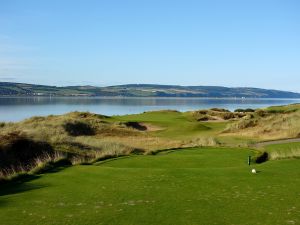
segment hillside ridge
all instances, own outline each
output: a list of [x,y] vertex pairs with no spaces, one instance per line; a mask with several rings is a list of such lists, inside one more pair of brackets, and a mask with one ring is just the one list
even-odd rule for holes
[[129,84],[100,87],[88,85],[76,86],[55,86],[6,82],[0,82],[0,96],[85,96],[120,97],[205,97],[228,98],[300,98],[300,93],[298,93],[287,91],[249,87],[234,87],[212,86],[191,86],[169,85],[147,84]]

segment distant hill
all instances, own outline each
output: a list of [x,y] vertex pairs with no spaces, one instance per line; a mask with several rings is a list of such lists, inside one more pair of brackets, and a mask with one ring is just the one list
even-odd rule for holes
[[28,84],[20,83],[0,82],[0,96],[110,96],[139,97],[207,97],[230,98],[236,97],[239,98],[300,98],[300,93],[289,92],[285,91],[263,89],[257,88],[241,87],[233,88],[217,86],[189,86],[167,85],[141,84],[132,84],[103,87],[87,86],[67,86],[63,87],[40,85]]

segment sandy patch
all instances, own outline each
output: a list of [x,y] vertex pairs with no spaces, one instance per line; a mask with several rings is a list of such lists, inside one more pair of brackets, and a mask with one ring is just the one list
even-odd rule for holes
[[139,124],[145,127],[146,127],[146,131],[155,131],[164,130],[165,128],[158,126],[148,123],[141,123]]

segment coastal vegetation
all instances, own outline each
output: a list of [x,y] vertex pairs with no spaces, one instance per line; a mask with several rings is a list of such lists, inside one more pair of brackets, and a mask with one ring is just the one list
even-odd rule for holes
[[[300,131],[299,114],[300,105],[288,105],[290,106],[272,107],[266,109],[237,111],[233,112],[223,109],[214,108],[207,110],[192,111],[184,113],[172,110],[154,111],[138,114],[112,117],[85,112],[74,112],[62,115],[42,117],[33,117],[17,123],[2,123],[0,130],[0,137],[1,175],[2,179],[9,179],[19,173],[23,174],[32,171],[37,167],[41,167],[43,161],[45,165],[64,159],[66,165],[89,164],[109,158],[135,154],[151,154],[166,149],[173,149],[193,147],[208,146],[253,147],[257,142],[275,139],[292,138],[298,138]],[[277,151],[269,153],[262,149],[258,149],[256,162],[263,162],[269,159],[275,159],[299,156],[299,151],[295,149],[281,152]]]
[[244,136],[250,138],[260,138],[261,140],[280,139],[295,138],[300,137],[300,108],[298,103],[293,105],[272,107],[262,110],[258,110],[248,116],[243,118],[235,123],[229,124],[227,128],[224,132],[231,136],[233,135],[238,136]]
[[[123,116],[107,116],[84,112],[73,112],[62,115],[42,117],[34,117],[15,123],[1,123],[0,132],[0,197],[0,218],[6,225],[19,223],[26,224],[142,224],[185,224],[196,224],[200,221],[219,224],[297,224],[300,220],[298,210],[300,196],[298,192],[299,181],[298,162],[300,145],[297,141],[299,137],[300,125],[299,120],[300,104],[253,110],[237,110],[233,112],[217,108],[186,112],[180,112],[172,110],[153,111]],[[256,176],[249,173],[252,168],[257,170]],[[250,167],[246,161],[251,156]],[[258,208],[253,211],[243,209]]]

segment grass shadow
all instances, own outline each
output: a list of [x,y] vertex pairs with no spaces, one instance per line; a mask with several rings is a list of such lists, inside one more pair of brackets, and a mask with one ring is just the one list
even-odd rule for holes
[[196,148],[198,149],[205,148],[209,148],[212,146],[196,146],[194,147],[183,147],[173,148],[161,149],[148,152],[146,155],[162,155],[169,154],[182,150],[192,150]]
[[0,200],[0,208],[5,206],[7,202],[6,200]]
[[[30,181],[32,181],[40,178],[41,174],[54,173],[58,172],[70,166],[71,165],[65,162],[66,161],[61,160],[46,167],[41,170],[37,171],[36,172],[35,174],[31,174],[27,173],[19,174],[15,177],[10,180],[1,180],[0,183],[0,197],[13,194],[20,193],[36,189],[47,187],[49,185],[39,185],[30,183]],[[0,201],[0,207],[2,203],[3,204],[1,200]]]
[[0,197],[2,196],[9,195],[13,194],[20,193],[31,190],[41,188],[46,186],[44,185],[36,185],[28,183],[30,181],[35,180],[39,178],[39,176],[35,175],[25,174],[21,174],[23,175],[20,175],[14,179],[9,181],[2,181],[0,184]]
[[104,159],[99,160],[92,164],[89,165],[96,165],[94,166],[102,165],[106,163],[108,163],[112,161],[124,159],[130,158],[138,155],[126,155],[124,156],[112,157]]

